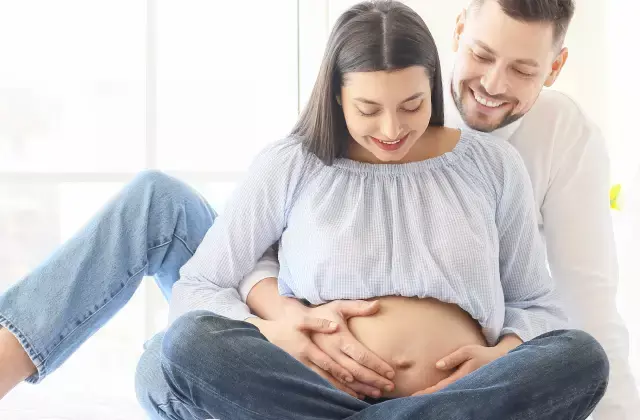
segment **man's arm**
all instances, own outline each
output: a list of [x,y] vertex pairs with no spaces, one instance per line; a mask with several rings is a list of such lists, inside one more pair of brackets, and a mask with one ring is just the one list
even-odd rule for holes
[[277,318],[285,313],[285,309],[303,309],[305,306],[295,299],[284,297],[278,293],[277,280],[279,272],[279,265],[275,245],[272,245],[258,261],[254,269],[242,279],[238,287],[240,295],[243,301],[247,303],[253,314],[265,320],[272,320]]
[[273,276],[262,279],[250,290],[246,302],[253,314],[265,320],[272,320],[281,319],[286,316],[294,314],[303,316],[307,308],[299,301],[293,298],[281,296],[278,291],[277,279]]
[[613,230],[609,204],[609,161],[604,140],[597,128],[586,126],[581,138],[557,160],[548,190],[545,196],[542,212],[549,265],[570,318],[577,326],[593,335],[601,344],[609,357],[611,370],[609,388],[595,412],[595,420],[630,420],[640,412],[640,401],[628,361],[629,343],[628,332],[617,310],[616,301],[618,274]]

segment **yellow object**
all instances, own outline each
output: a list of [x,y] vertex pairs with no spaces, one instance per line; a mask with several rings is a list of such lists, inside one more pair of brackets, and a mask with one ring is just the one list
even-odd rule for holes
[[621,210],[622,208],[621,189],[621,184],[614,184],[610,190],[610,208],[616,210]]

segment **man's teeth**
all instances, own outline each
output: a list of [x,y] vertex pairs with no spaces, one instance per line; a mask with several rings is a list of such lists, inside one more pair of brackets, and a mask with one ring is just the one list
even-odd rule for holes
[[474,91],[474,96],[476,100],[477,101],[483,105],[493,108],[503,105],[506,101],[496,102],[492,101],[480,96],[476,93]]

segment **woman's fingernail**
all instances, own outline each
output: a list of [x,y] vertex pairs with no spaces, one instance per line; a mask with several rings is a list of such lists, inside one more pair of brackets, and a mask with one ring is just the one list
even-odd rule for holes
[[337,323],[333,322],[330,322],[329,324],[329,328],[333,329],[337,327]]
[[444,361],[441,360],[437,362],[436,365],[439,368],[444,368],[446,365]]
[[386,376],[389,379],[393,379],[395,375],[394,376],[394,372],[391,371],[387,373]]
[[390,392],[393,390],[393,386],[389,385],[388,385],[384,387],[385,391]]

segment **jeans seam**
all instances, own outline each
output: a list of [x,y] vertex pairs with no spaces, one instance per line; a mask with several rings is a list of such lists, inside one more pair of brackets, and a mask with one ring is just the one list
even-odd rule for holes
[[178,236],[177,236],[174,232],[173,237],[179,240],[185,247],[189,252],[192,255],[196,252],[192,250],[186,242],[185,240]]
[[173,411],[172,402],[174,402],[183,403],[177,399],[173,399],[169,398],[168,402],[163,403],[157,405],[157,409],[155,411],[163,417],[169,420],[183,420],[170,415],[166,412],[166,408],[171,408]]
[[46,376],[45,359],[41,356],[41,352],[36,350],[36,348],[16,324],[4,315],[0,314],[0,324],[4,325],[9,331],[16,335],[16,337],[23,347],[27,346],[28,348],[27,352],[33,362],[35,361],[34,365],[38,376],[37,381]]
[[172,366],[190,379],[199,384],[222,400],[227,402],[241,410],[254,415],[259,416],[264,419],[271,420],[282,420],[277,418],[269,416],[265,417],[264,415],[249,409],[238,404],[221,395],[213,389],[205,382],[199,378],[195,376],[167,358],[162,354],[162,358],[172,365]]

